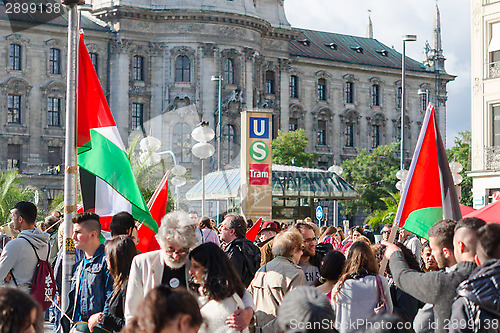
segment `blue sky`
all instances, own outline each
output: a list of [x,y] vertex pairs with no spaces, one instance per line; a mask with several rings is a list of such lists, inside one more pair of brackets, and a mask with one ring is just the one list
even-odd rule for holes
[[[370,9],[375,38],[401,52],[402,48],[401,36],[407,34],[416,34],[418,38],[417,42],[407,43],[406,54],[416,60],[423,61],[423,48],[426,40],[432,42],[436,0],[357,0],[345,1],[323,0],[285,0],[285,11],[290,24],[295,27],[362,36],[366,35],[368,15]],[[454,139],[460,131],[470,130],[470,0],[442,0],[438,2],[441,15],[441,21],[443,52],[446,59],[445,66],[448,73],[457,76],[456,80],[448,84],[447,119],[447,148],[452,147]]]

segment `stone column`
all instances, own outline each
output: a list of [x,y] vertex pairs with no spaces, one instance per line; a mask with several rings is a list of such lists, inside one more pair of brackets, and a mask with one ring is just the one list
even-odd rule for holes
[[200,81],[201,97],[200,95],[203,119],[209,122],[211,128],[216,132],[215,112],[217,109],[217,92],[218,82],[212,81],[211,77],[215,75],[219,75],[220,71],[219,66],[216,66],[215,61],[215,45],[210,43],[201,43],[200,66]]
[[122,39],[118,39],[113,41],[111,45],[110,66],[110,108],[120,134],[125,143],[128,135],[130,106],[129,108],[130,70],[130,55],[129,50],[132,45],[130,41]]
[[243,76],[244,80],[242,83],[244,91],[244,102],[245,106],[242,109],[251,110],[254,108],[254,98],[253,94],[254,88],[253,82],[254,78],[254,60],[255,50],[251,48],[244,48],[244,58],[245,60],[244,64],[244,68],[242,65],[242,69],[244,72]]
[[165,43],[157,42],[149,44],[151,59],[151,67],[150,65],[151,73],[151,93],[150,116],[146,126],[146,131],[156,137],[160,139],[162,138],[162,113],[164,108],[166,107],[165,98],[163,95],[165,81],[164,79],[166,75],[164,65],[165,56],[164,58]]
[[280,59],[279,61],[280,67],[279,65],[280,71],[280,83],[281,87],[280,92],[281,121],[281,130],[284,132],[288,132],[289,128],[289,96],[290,74],[289,72],[290,68],[290,61],[287,59]]

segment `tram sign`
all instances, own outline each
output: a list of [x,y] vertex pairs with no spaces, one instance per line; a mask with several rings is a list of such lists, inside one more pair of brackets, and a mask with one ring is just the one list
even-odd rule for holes
[[247,218],[251,218],[255,220],[259,218],[269,221],[272,219],[271,209],[272,199],[271,193],[272,179],[271,169],[272,161],[271,155],[272,125],[272,111],[260,110],[258,111],[244,111],[241,115],[241,191],[241,209]]
[[317,221],[321,221],[323,217],[323,210],[322,206],[317,206],[316,211],[316,218],[319,220]]

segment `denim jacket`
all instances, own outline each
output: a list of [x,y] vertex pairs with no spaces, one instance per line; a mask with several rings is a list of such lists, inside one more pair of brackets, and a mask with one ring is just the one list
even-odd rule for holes
[[75,266],[69,298],[69,307],[66,312],[70,317],[74,317],[75,304],[75,296],[79,294],[76,288],[80,280],[80,274],[83,270],[83,276],[82,283],[80,287],[81,292],[79,296],[81,319],[87,321],[90,316],[95,313],[102,312],[106,314],[109,312],[109,302],[113,292],[113,280],[107,268],[104,251],[104,246],[102,243],[94,254],[89,263],[84,268],[84,260],[79,261]]

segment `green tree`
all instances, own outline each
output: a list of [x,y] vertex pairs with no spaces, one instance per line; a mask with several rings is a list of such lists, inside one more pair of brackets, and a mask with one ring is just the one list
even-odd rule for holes
[[395,185],[397,181],[396,173],[399,169],[399,160],[396,156],[396,151],[399,147],[399,143],[394,143],[387,145],[378,147],[370,153],[364,149],[358,150],[358,156],[353,159],[345,161],[342,166],[345,172],[342,175],[345,180],[354,185],[360,195],[359,199],[344,203],[344,213],[350,216],[358,212],[371,213],[377,210],[384,210],[387,206],[381,198],[387,197],[393,193],[397,192]]
[[473,202],[472,189],[472,179],[466,175],[466,172],[471,170],[471,151],[470,147],[471,141],[471,132],[469,131],[458,132],[459,136],[455,137],[454,144],[452,148],[447,150],[447,156],[449,162],[455,161],[461,163],[463,167],[463,171],[459,173],[463,177],[463,181],[459,184],[461,187],[461,203],[468,206],[472,206]]
[[316,163],[316,153],[306,153],[305,151],[308,141],[305,130],[303,129],[298,129],[297,131],[285,132],[278,131],[278,137],[272,141],[272,162],[276,164],[287,165],[293,165],[301,167],[315,167]]
[[17,202],[22,201],[29,201],[33,202],[34,196],[36,189],[31,186],[24,186],[23,184],[26,179],[15,170],[12,170],[4,172],[0,172],[0,224],[2,224],[9,221],[10,215],[10,211]]

